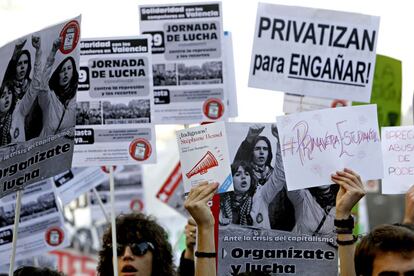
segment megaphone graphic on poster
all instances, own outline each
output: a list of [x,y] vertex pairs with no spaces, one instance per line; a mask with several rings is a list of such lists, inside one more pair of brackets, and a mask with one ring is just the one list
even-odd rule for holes
[[186,175],[189,179],[193,176],[197,174],[201,175],[207,173],[207,172],[210,168],[218,166],[218,162],[214,155],[209,151],[201,158],[201,159]]

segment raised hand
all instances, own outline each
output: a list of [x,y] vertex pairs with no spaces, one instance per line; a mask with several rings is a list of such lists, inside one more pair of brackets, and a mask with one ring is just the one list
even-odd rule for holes
[[39,36],[37,36],[33,35],[32,38],[32,46],[37,50],[39,50],[41,46],[41,41]]
[[403,223],[414,224],[414,184],[407,192],[405,196],[405,213]]
[[211,200],[216,192],[218,187],[218,183],[212,183],[210,184],[206,181],[202,181],[199,185],[192,187],[192,188],[185,202],[185,207],[194,219],[198,227],[207,227],[214,226],[214,218],[209,207],[207,206],[207,202]]
[[252,143],[258,135],[262,132],[265,127],[264,125],[259,124],[255,124],[251,126],[250,125],[248,133],[246,138],[247,142]]
[[336,199],[336,219],[345,219],[349,217],[352,209],[355,205],[366,193],[363,186],[360,176],[352,170],[345,168],[344,171],[337,171],[336,174],[332,174],[331,177],[332,181],[340,186]]

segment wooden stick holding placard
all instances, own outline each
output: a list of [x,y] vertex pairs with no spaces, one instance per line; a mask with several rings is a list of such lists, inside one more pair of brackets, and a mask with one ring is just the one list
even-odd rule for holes
[[110,224],[110,219],[108,215],[105,210],[105,208],[102,201],[100,196],[98,192],[95,187],[92,190],[98,202],[103,214],[104,214],[106,220],[108,224],[109,222]]
[[115,199],[114,192],[115,188],[114,187],[115,183],[114,178],[114,167],[110,165],[109,176],[110,191],[111,211],[111,218],[112,238],[112,244],[113,260],[113,265],[114,275],[118,275],[117,248],[116,227],[116,222],[115,203]]
[[21,200],[22,194],[22,190],[18,190],[17,192],[16,203],[15,214],[13,231],[12,244],[12,253],[10,259],[9,276],[13,275],[15,260],[16,251],[16,247],[18,236],[18,227],[20,218]]

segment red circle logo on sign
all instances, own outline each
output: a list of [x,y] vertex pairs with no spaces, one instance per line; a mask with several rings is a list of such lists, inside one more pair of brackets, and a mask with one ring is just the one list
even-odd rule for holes
[[144,206],[143,202],[139,199],[132,199],[130,205],[130,210],[135,212],[139,212],[143,210]]
[[221,100],[216,98],[212,98],[206,100],[203,105],[203,111],[204,115],[210,119],[215,120],[221,118],[224,112],[224,106]]
[[52,227],[48,229],[45,234],[45,240],[48,245],[53,246],[57,246],[61,244],[63,242],[64,238],[64,233],[62,229],[58,227]]
[[139,161],[143,161],[149,158],[152,152],[152,149],[150,144],[147,140],[142,138],[138,138],[138,139],[133,140],[130,145],[129,150],[130,156],[135,160]]
[[347,102],[344,100],[337,99],[333,101],[331,105],[331,107],[335,108],[336,107],[342,107],[347,106]]
[[60,33],[60,37],[61,41],[59,50],[64,54],[68,54],[72,52],[76,47],[79,41],[80,35],[80,28],[79,24],[76,20],[72,20],[65,25]]

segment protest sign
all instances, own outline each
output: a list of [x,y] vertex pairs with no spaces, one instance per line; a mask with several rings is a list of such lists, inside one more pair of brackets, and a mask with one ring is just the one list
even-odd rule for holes
[[[116,189],[114,194],[115,198],[115,211],[117,215],[121,213],[139,212],[143,212],[145,208],[144,193],[142,180],[143,181],[142,169],[140,165],[125,165],[122,170],[118,170],[114,173],[114,177]],[[109,216],[111,212],[109,207],[110,199],[110,185],[108,177],[98,186],[96,188],[100,197]],[[101,210],[95,194],[91,192],[89,194],[89,201],[91,212],[92,221],[97,221],[104,217]]]
[[249,86],[259,88],[282,91],[291,93],[317,97],[346,99],[354,101],[369,102],[370,98],[375,62],[375,55],[379,24],[379,17],[359,14],[327,10],[259,3],[258,7],[250,69]]
[[266,272],[270,275],[286,275],[290,274],[301,275],[337,275],[337,250],[332,246],[334,239],[306,236],[299,236],[283,231],[266,230],[244,227],[231,226],[220,230],[219,235],[219,241],[220,247],[218,261],[218,275],[237,275],[237,273],[259,271]]
[[338,107],[349,106],[353,103],[347,100],[335,99],[330,99],[313,97],[300,95],[289,94],[285,94],[284,97],[283,112],[286,114],[309,111],[317,110],[327,108],[333,108]]
[[159,191],[157,192],[156,197],[163,202],[187,218],[189,215],[184,206],[185,197],[184,194],[184,187],[181,170],[181,166],[180,162],[178,162],[163,184]]
[[59,198],[62,200],[63,205],[69,204],[73,200],[77,198],[84,193],[95,187],[103,182],[108,177],[106,173],[103,172],[101,168],[95,167],[88,168],[73,168],[69,170],[57,175],[52,178],[54,184],[57,190]]
[[280,133],[281,149],[288,188],[289,191],[309,187],[320,186],[333,183],[331,179],[331,174],[348,167],[359,174],[363,180],[380,179],[383,175],[383,169],[380,138],[378,128],[376,105],[363,105],[365,106],[345,107],[306,112],[277,117],[278,128]]
[[[56,196],[54,192],[53,185],[50,180],[36,183],[31,185],[26,188],[23,194],[18,232],[18,241],[16,247],[16,260],[22,260],[55,249],[66,247],[69,243],[63,221],[62,211],[59,205],[56,201]],[[0,264],[9,263],[12,250],[12,230],[14,222],[15,208],[15,195],[11,194],[0,201],[0,254],[3,258],[0,258]]]
[[222,10],[220,2],[211,2],[207,3],[178,4],[170,5],[151,5],[139,7],[140,21],[140,31],[144,34],[152,35],[153,72],[155,104],[155,122],[159,124],[174,123],[186,124],[220,120],[226,117],[227,100],[225,91],[226,87],[224,77],[225,63],[223,46]]
[[[76,97],[78,83],[80,20],[80,16],[26,36],[12,42],[0,48],[0,78],[1,84],[0,97],[5,103],[2,107],[0,121],[1,130],[0,145],[0,198],[29,184],[37,182],[69,169],[72,161]],[[26,65],[18,69],[19,62]]]
[[[385,126],[399,126],[401,123],[401,110],[402,88],[402,65],[401,61],[382,55],[377,55],[376,59],[373,84],[372,88],[371,101],[372,104],[377,104],[378,120],[380,127]],[[364,103],[354,102],[353,105],[360,105]]]
[[381,131],[383,160],[384,164],[384,176],[382,180],[382,194],[404,194],[414,184],[414,167],[412,164],[412,160],[414,160],[414,126],[402,126],[400,127],[383,127]]
[[156,159],[155,148],[155,132],[153,122],[153,108],[154,104],[152,86],[152,70],[148,37],[120,37],[116,38],[82,39],[81,44],[81,74],[77,104],[74,162],[74,166],[95,166],[146,163],[154,163]]
[[214,182],[219,182],[218,192],[224,192],[233,190],[227,142],[225,134],[225,127],[224,122],[216,122],[216,123],[204,125],[197,127],[181,130],[176,132],[180,158],[182,175],[184,184],[184,192],[187,195],[193,186],[203,181]]
[[[220,275],[234,275],[238,273],[259,270],[275,275],[292,273],[301,274],[305,271],[315,271],[315,275],[320,275],[322,270],[330,275],[336,275],[337,269],[334,226],[336,186],[328,186],[321,189],[305,189],[287,192],[286,183],[280,147],[280,139],[276,124],[226,123],[226,130],[229,147],[230,156],[233,161],[232,168],[234,192],[228,192],[220,195],[219,235],[218,248],[219,255],[218,270]],[[324,252],[328,252],[329,258],[319,258]],[[299,254],[297,258],[293,256],[295,250]]]

